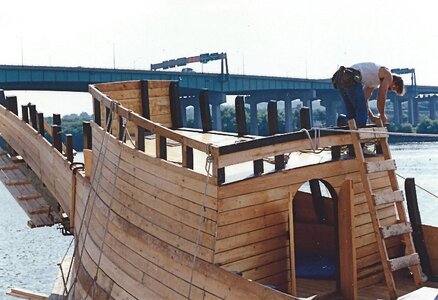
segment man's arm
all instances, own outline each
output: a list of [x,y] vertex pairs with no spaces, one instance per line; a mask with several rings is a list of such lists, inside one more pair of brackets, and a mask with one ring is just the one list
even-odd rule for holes
[[369,87],[365,86],[364,89],[364,93],[368,110],[368,116],[370,120],[374,123],[376,123],[378,119],[378,116],[374,115],[371,109],[368,104],[369,99],[371,96],[374,89],[373,87]]
[[387,117],[385,113],[385,106],[388,88],[389,88],[392,82],[392,75],[390,71],[385,67],[381,67],[378,74],[381,81],[378,91],[377,100],[377,106],[380,116],[381,119],[384,125],[387,121]]

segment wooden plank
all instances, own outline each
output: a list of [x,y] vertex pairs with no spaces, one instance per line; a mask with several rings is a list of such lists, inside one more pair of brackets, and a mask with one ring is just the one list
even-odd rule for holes
[[394,224],[387,226],[381,227],[381,231],[383,238],[387,238],[393,236],[401,235],[406,233],[410,233],[412,232],[412,228],[410,223],[408,222],[402,222],[400,223]]
[[367,173],[381,172],[386,171],[392,171],[396,169],[396,165],[394,160],[390,159],[389,160],[375,161],[366,162],[365,164],[365,168]]
[[27,290],[19,288],[12,288],[5,294],[12,296],[24,299],[33,300],[47,300],[49,299],[48,295],[46,295],[41,293],[37,293]]
[[134,81],[124,81],[118,82],[104,83],[96,84],[95,86],[99,91],[103,92],[114,91],[131,90],[140,89],[140,81],[136,80],[132,80]]
[[248,253],[251,253],[251,255],[258,255],[289,245],[288,237],[284,235],[284,236],[277,237],[272,239],[265,240],[257,243],[234,249],[220,253],[216,253],[214,257],[214,264],[225,264],[237,261],[242,259],[248,256]]
[[288,209],[289,198],[284,198],[264,204],[256,205],[235,210],[229,211],[223,213],[219,213],[217,221],[219,227],[220,226],[226,225],[253,218],[289,210]]
[[248,193],[243,194],[221,199],[218,202],[218,210],[221,212],[225,212],[231,210],[242,208],[254,205],[266,203],[288,197],[289,195],[289,187],[287,186],[281,187],[269,188],[265,190],[254,192],[248,191]]
[[404,201],[404,199],[402,191],[398,190],[396,191],[388,191],[378,192],[373,195],[373,198],[375,205],[381,205],[389,203],[399,202]]
[[340,287],[342,296],[348,299],[357,299],[358,295],[357,278],[357,263],[356,254],[355,235],[353,195],[353,184],[352,180],[346,180],[342,187],[339,194],[338,209],[338,229],[339,243]]
[[230,237],[222,239],[217,239],[215,246],[215,253],[218,253],[239,247],[243,247],[252,244],[265,240],[268,238],[273,238],[284,235],[287,231],[288,227],[288,223],[286,222],[284,223],[259,229]]
[[419,265],[420,263],[419,257],[417,253],[412,254],[401,257],[395,258],[389,260],[390,266],[392,271],[395,271],[400,269],[409,267]]
[[276,213],[268,215],[264,215],[260,217],[253,218],[239,222],[217,227],[216,238],[221,239],[229,237],[234,236],[255,230],[280,224],[288,221],[288,214],[286,210],[282,212]]
[[13,170],[19,168],[15,165],[1,165],[0,168],[0,170]]
[[258,267],[270,264],[276,261],[285,259],[289,258],[289,247],[285,246],[280,248],[257,255],[253,256],[248,256],[240,260],[225,264],[224,263],[221,267],[231,272],[236,272],[237,271],[241,272],[248,271],[253,269],[257,269]]
[[31,184],[31,181],[30,180],[26,178],[27,179],[19,179],[11,180],[7,180],[4,182],[7,186],[16,185],[20,185]]
[[425,243],[429,257],[430,262],[433,273],[434,274],[438,274],[438,228],[434,226],[426,225],[423,224],[422,226]]
[[152,87],[148,89],[148,93],[149,97],[154,97],[169,96],[169,87]]
[[110,98],[119,101],[123,104],[124,104],[126,100],[142,101],[141,100],[141,92],[139,88],[138,89],[120,90],[108,91],[104,93]]
[[373,139],[386,138],[389,136],[385,127],[374,127],[372,128],[358,128],[358,134],[359,140],[363,141]]
[[433,300],[438,298],[438,288],[422,287],[421,288],[403,296],[397,299],[402,300],[416,300],[420,299],[425,300]]
[[171,81],[163,80],[148,80],[148,87],[149,89],[162,88],[169,88],[170,84]]
[[37,199],[42,197],[41,194],[37,193],[35,194],[20,195],[16,198],[19,200],[23,200],[24,201]]

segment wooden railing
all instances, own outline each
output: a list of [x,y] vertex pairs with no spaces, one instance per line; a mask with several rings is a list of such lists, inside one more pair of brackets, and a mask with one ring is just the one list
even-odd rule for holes
[[[201,113],[203,129],[176,128],[180,131],[207,132],[232,136],[243,139],[238,142],[220,146],[208,143],[185,136],[173,130],[152,121],[126,108],[120,103],[110,98],[102,92],[94,85],[89,85],[89,91],[93,97],[95,122],[104,129],[105,124],[116,121],[107,119],[115,115],[121,125],[121,119],[134,123],[140,132],[148,131],[156,136],[156,157],[166,159],[166,139],[180,143],[182,148],[182,166],[193,169],[193,149],[211,155],[213,163],[213,176],[219,184],[225,182],[225,167],[241,163],[254,161],[254,175],[263,174],[263,159],[269,157],[275,157],[276,170],[285,169],[284,157],[287,153],[311,149],[311,142],[308,137],[314,137],[318,131],[310,128],[307,132],[302,131],[280,134],[276,134],[275,125],[277,121],[276,116],[276,103],[274,109],[270,109],[274,104],[269,105],[269,123],[271,136],[263,137],[247,136],[244,122],[243,97],[236,97],[236,120],[238,133],[219,133],[211,130],[211,117],[209,117],[208,100],[208,91],[202,90],[200,96],[200,107],[206,108]],[[318,143],[319,148],[337,146],[338,152],[340,145],[351,144],[350,135],[345,132],[323,132],[319,132]],[[144,135],[139,134],[134,145],[139,151],[144,151]],[[119,126],[119,133],[112,133],[120,139],[122,135],[123,126]],[[106,120],[101,120],[101,108],[106,110]],[[334,154],[332,159],[338,159],[339,155]],[[305,128],[307,126],[302,122],[301,126]],[[311,126],[307,124],[308,129]]]

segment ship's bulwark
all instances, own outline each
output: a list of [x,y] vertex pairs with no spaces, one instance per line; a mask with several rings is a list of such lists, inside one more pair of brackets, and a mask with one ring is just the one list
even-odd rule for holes
[[[145,149],[140,151],[135,143],[123,143],[92,122],[92,161],[87,159],[85,163],[91,165],[91,174],[89,178],[82,172],[72,173],[66,159],[29,126],[1,107],[0,129],[3,137],[25,160],[56,198],[66,213],[74,219],[75,247],[72,288],[68,299],[225,299],[294,299],[290,294],[297,288],[299,295],[309,296],[336,289],[336,285],[326,284],[324,280],[317,286],[306,287],[294,280],[296,271],[292,253],[317,248],[324,252],[337,252],[336,237],[330,240],[329,235],[336,235],[336,201],[352,201],[354,208],[354,235],[350,232],[356,258],[353,264],[358,279],[356,289],[379,283],[383,278],[362,185],[355,160],[331,160],[319,156],[292,154],[286,169],[223,184],[217,179],[218,168],[226,165],[231,179],[234,166],[227,167],[245,160],[245,155],[233,155],[213,158],[212,177],[208,179],[203,169],[207,155],[200,153],[208,148],[209,143],[192,138],[200,134],[175,131],[140,120],[141,125],[157,134],[145,139]],[[168,93],[168,88],[152,83],[147,86],[134,82],[101,86],[107,95],[93,95],[100,106],[109,101],[108,94],[136,113],[140,113],[145,93],[156,98],[155,108],[171,104],[160,92]],[[326,211],[331,215],[322,223],[307,200],[309,193],[297,192],[305,183],[316,179],[321,180],[335,193],[324,200]],[[134,123],[141,118],[122,111],[120,106],[115,108],[112,115],[128,119],[128,130],[134,139],[137,129]],[[396,221],[396,212],[392,206],[383,206],[378,212],[388,224]],[[378,174],[371,177],[373,188],[383,190],[389,186],[388,178]],[[164,118],[170,128],[173,120],[169,109],[165,118],[158,110],[151,110],[153,118]],[[259,154],[256,150],[248,151],[249,162],[268,149],[276,156],[280,153],[268,145]],[[345,199],[341,190],[346,181],[352,181],[351,199]],[[113,117],[111,126],[113,133],[121,132],[119,118]],[[390,251],[395,253],[401,250],[401,242],[394,238]],[[167,134],[178,142],[163,144],[160,137]],[[187,156],[194,151],[194,166],[190,169]],[[290,149],[302,148],[303,142],[290,142]],[[319,236],[324,230],[326,239],[310,240],[310,236]],[[101,121],[108,120],[105,109],[101,109]],[[289,144],[284,142],[279,149],[288,150]],[[240,173],[247,165],[242,164],[236,168]],[[213,145],[222,139],[216,136]],[[230,142],[230,136],[221,140]],[[308,166],[303,161],[313,161]],[[294,244],[302,240],[303,244]]]

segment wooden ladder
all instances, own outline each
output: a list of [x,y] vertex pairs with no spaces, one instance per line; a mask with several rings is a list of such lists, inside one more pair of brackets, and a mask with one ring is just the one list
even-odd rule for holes
[[[380,123],[378,127],[357,129],[354,119],[348,121],[350,130],[354,130],[351,134],[352,141],[357,161],[359,162],[359,169],[374,231],[379,252],[383,268],[385,279],[391,299],[397,299],[397,293],[393,273],[397,270],[409,267],[417,286],[421,286],[421,272],[419,256],[415,250],[411,233],[412,229],[411,224],[407,222],[406,213],[403,205],[404,197],[402,192],[399,188],[395,171],[396,167],[395,162],[391,157],[389,147],[387,142],[388,136],[386,128]],[[381,225],[377,212],[377,208],[381,205],[386,205],[394,202],[399,218],[395,224],[387,226]],[[369,175],[376,172],[387,172],[391,185],[392,191],[378,192],[373,192]],[[377,139],[380,143],[384,160],[378,160],[366,161],[364,155],[362,147],[362,143]],[[405,246],[405,256],[394,258],[389,258],[385,240],[394,236],[402,236]]]

